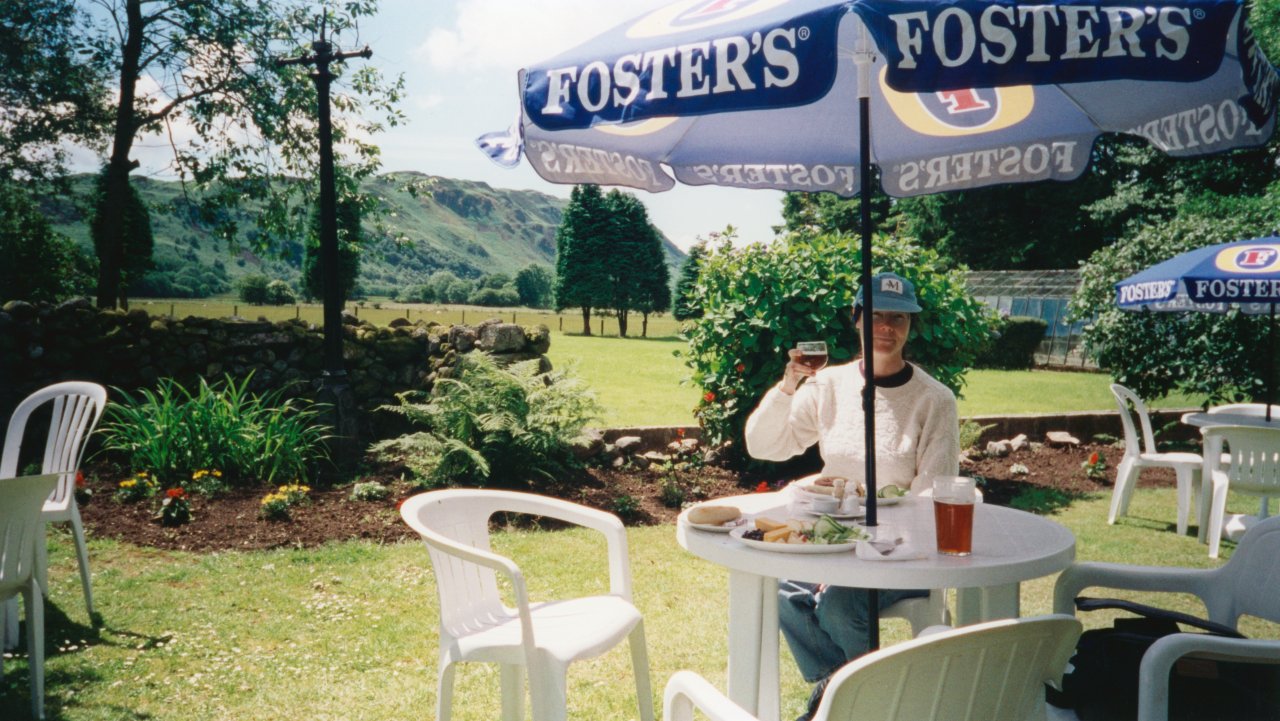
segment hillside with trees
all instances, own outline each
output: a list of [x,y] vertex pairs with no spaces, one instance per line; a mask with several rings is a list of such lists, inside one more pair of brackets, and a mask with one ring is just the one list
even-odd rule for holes
[[[391,173],[363,181],[361,191],[377,200],[376,213],[363,217],[355,295],[378,295],[431,302],[466,302],[471,294],[505,277],[511,287],[524,288],[522,301],[541,293],[550,301],[550,275],[556,260],[555,236],[567,201],[541,192],[492,188],[485,183],[444,178],[417,173]],[[259,276],[287,283],[300,298],[309,296],[303,277],[305,240],[288,240],[267,251],[261,250],[250,215],[255,209],[251,202],[238,212],[240,231],[232,245],[221,240],[216,227],[202,218],[180,182],[134,177],[132,184],[149,213],[153,242],[153,267],[132,284],[131,294],[138,297],[202,297],[235,291],[241,279]],[[89,226],[94,176],[76,175],[65,192],[51,192],[39,198],[39,209],[53,229],[71,239],[90,265],[94,256]],[[664,259],[673,276],[685,254],[660,235]],[[452,282],[453,293],[437,291]]]

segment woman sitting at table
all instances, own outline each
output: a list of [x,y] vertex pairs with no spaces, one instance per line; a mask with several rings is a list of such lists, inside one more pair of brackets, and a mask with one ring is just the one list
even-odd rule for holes
[[[916,494],[929,487],[931,475],[956,475],[959,455],[958,416],[954,393],[918,367],[904,361],[903,352],[914,314],[920,312],[912,283],[894,273],[880,273],[873,278],[873,333],[877,485],[893,484]],[[816,371],[798,362],[799,351],[791,350],[782,381],[765,395],[746,423],[745,436],[748,453],[757,459],[781,461],[799,454],[817,442],[824,462],[823,475],[840,476],[861,487],[864,477],[863,364],[860,357],[853,362]],[[781,581],[778,621],[806,681],[817,684],[802,720],[812,716],[829,676],[844,664],[868,652],[868,591],[860,589]],[[927,595],[927,590],[880,590],[877,603],[881,610],[905,598]],[[861,288],[852,311],[855,325],[861,331],[863,323]]]

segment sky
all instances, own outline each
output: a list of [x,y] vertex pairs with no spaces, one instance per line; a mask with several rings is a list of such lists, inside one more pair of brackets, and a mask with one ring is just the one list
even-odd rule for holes
[[[409,121],[374,138],[382,148],[384,171],[410,170],[459,179],[482,181],[499,188],[531,189],[566,198],[572,186],[553,185],[539,178],[525,163],[513,170],[497,166],[473,144],[477,135],[508,128],[518,113],[517,70],[557,54],[671,0],[382,0],[378,17],[362,22],[358,43],[369,45],[375,54],[370,61],[388,75],[403,74],[407,91],[401,109]],[[696,240],[731,224],[739,229],[739,243],[771,240],[772,226],[781,224],[781,192],[680,186],[661,194],[633,191],[648,208],[652,223],[686,251]]]

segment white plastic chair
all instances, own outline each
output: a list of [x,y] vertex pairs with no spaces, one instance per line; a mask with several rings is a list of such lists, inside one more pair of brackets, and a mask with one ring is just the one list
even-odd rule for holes
[[[1275,579],[1280,578],[1280,517],[1273,517],[1250,528],[1226,565],[1212,569],[1191,569],[1096,563],[1077,563],[1062,573],[1055,586],[1054,607],[1057,613],[1073,613],[1075,597],[1086,588],[1097,587],[1154,592],[1188,593],[1197,596],[1205,604],[1209,620],[1235,629],[1242,614],[1280,623],[1280,594],[1276,594]],[[1138,721],[1168,721],[1169,673],[1175,662],[1186,655],[1203,655],[1219,660],[1280,664],[1280,641],[1230,638],[1184,633],[1163,637],[1148,649],[1140,665]]]
[[[633,604],[625,527],[614,515],[557,499],[518,492],[453,489],[426,493],[411,498],[400,508],[403,519],[425,540],[434,569],[440,605],[439,662],[437,721],[450,721],[455,664],[466,661],[498,663],[501,667],[503,718],[507,721],[523,720],[523,675],[527,672],[534,721],[563,721],[566,717],[566,669],[572,661],[598,656],[624,640],[629,640],[641,721],[654,721],[642,616]],[[499,512],[530,514],[573,523],[599,532],[606,537],[610,588],[608,595],[538,603],[530,603],[523,574],[514,562],[490,551],[489,518]],[[498,573],[508,580],[517,608],[505,607],[498,590]]]
[[[1267,412],[1267,404],[1251,403],[1240,403],[1236,404],[1227,404],[1210,408],[1206,411],[1211,415],[1216,414],[1226,414],[1259,417],[1265,417]],[[1259,518],[1265,518],[1269,516],[1269,505],[1270,497],[1264,495],[1260,500]],[[1280,419],[1280,405],[1271,405],[1271,417]],[[1223,456],[1223,467],[1229,466],[1229,456]]]
[[[32,716],[43,719],[44,654],[43,613],[43,594],[35,568],[37,547],[43,541],[41,507],[58,482],[56,474],[0,479],[0,601],[15,600],[21,594],[25,608]],[[3,678],[3,658],[0,656],[0,678]]]
[[[1201,493],[1201,540],[1209,540],[1209,557],[1217,559],[1225,520],[1225,510],[1228,490],[1244,494],[1267,497],[1280,494],[1280,429],[1239,426],[1211,426],[1200,429],[1204,439],[1206,461],[1204,471],[1207,480]],[[1230,456],[1229,467],[1222,469],[1222,455]],[[1228,450],[1224,453],[1220,453],[1224,440]]]
[[[16,476],[23,437],[31,414],[44,404],[51,404],[51,417],[40,473],[55,473],[60,476],[57,486],[44,505],[42,514],[46,523],[69,521],[72,526],[87,613],[92,620],[94,612],[89,564],[83,525],[75,498],[75,481],[87,439],[95,427],[106,405],[107,393],[102,386],[88,382],[70,381],[50,385],[32,394],[22,401],[12,414],[6,433],[3,454],[0,458],[0,478]],[[37,573],[41,587],[47,595],[47,546],[42,541],[37,548]]]
[[[813,721],[953,721],[960,718],[987,721],[1024,721],[1045,718],[1044,684],[1059,682],[1081,631],[1081,623],[1069,615],[1053,615],[988,622],[934,633],[862,656],[841,668],[830,679]],[[692,721],[695,707],[713,721],[754,721],[754,717],[693,672],[681,670],[668,681],[664,696],[664,721]]]
[[[1127,515],[1131,498],[1142,468],[1170,468],[1174,470],[1177,483],[1177,512],[1176,529],[1179,536],[1186,533],[1189,514],[1196,494],[1200,490],[1203,460],[1200,455],[1187,452],[1157,452],[1148,411],[1143,401],[1130,390],[1118,384],[1112,384],[1110,388],[1118,404],[1125,437],[1125,453],[1119,465],[1108,517],[1108,524],[1114,524],[1119,516]],[[1142,429],[1141,444],[1129,407],[1130,403],[1138,417]]]

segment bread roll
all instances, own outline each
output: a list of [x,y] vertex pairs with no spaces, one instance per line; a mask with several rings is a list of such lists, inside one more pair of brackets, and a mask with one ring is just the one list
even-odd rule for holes
[[740,510],[734,506],[712,505],[700,505],[690,509],[687,515],[689,522],[706,525],[719,525],[736,520],[741,516]]
[[781,528],[787,528],[787,523],[773,520],[765,517],[757,517],[755,520],[755,524],[758,529],[766,532],[775,530]]

